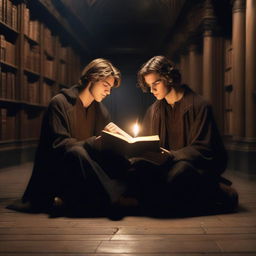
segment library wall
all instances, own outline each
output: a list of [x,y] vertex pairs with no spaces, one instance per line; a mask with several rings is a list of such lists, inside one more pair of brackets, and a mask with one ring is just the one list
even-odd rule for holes
[[30,1],[0,0],[0,155],[0,167],[5,166],[5,156],[10,156],[10,152],[16,152],[14,158],[7,164],[17,164],[28,158],[21,155],[27,151],[31,153],[37,144],[40,133],[41,121],[45,110],[50,100],[61,88],[70,86],[78,81],[81,68],[80,65],[80,54],[68,39],[70,35],[63,33],[66,28],[57,27],[47,20],[54,18],[51,13],[44,12],[44,15],[38,15],[40,6],[40,1]]

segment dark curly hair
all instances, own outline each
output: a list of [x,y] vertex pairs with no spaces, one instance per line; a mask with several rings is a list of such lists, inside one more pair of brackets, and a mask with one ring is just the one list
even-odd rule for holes
[[107,60],[102,58],[98,58],[91,61],[83,70],[79,81],[80,87],[81,91],[82,90],[87,87],[90,82],[94,83],[98,81],[103,80],[110,76],[114,76],[114,87],[118,87],[120,85],[121,79],[121,74],[119,70],[111,64],[111,62]]
[[147,62],[143,64],[137,75],[138,85],[144,92],[148,92],[149,88],[145,81],[145,80],[144,76],[151,73],[156,73],[163,77],[167,80],[167,85],[172,85],[181,81],[181,75],[178,69],[175,69],[175,67],[173,63],[168,59],[164,56],[154,56]]

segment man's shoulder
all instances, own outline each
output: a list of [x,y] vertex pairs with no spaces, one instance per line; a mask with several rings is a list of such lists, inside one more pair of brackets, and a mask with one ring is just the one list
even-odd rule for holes
[[203,108],[211,106],[211,105],[208,100],[205,99],[202,95],[196,94],[195,93],[194,100],[194,105],[199,108]]
[[58,106],[65,103],[67,100],[65,96],[61,93],[59,93],[54,96],[53,97],[50,101],[49,104],[49,106]]
[[190,108],[191,107],[192,107],[196,109],[199,109],[211,107],[211,104],[201,95],[197,93],[190,89],[188,89],[188,91],[185,95],[186,100]]
[[63,110],[68,110],[75,104],[72,104],[68,98],[63,94],[61,93],[59,93],[55,95],[50,101],[48,107],[50,109]]
[[61,104],[68,104],[66,105],[72,104],[74,105],[78,97],[78,86],[80,86],[76,84],[69,88],[65,88],[61,90],[51,99],[50,104],[56,105]]

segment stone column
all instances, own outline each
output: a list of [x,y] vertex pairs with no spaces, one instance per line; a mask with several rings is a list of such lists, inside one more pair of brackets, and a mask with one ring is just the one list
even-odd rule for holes
[[188,67],[189,69],[188,57],[187,53],[184,52],[180,57],[180,70],[182,77],[182,83],[189,84],[189,72]]
[[204,28],[203,35],[204,36],[203,41],[203,93],[204,97],[212,103],[214,103],[214,97],[215,99],[214,90],[214,79],[213,68],[214,50],[213,52],[214,46],[214,37],[213,37],[215,26],[216,28],[216,19],[214,15],[213,8],[211,2],[211,0],[207,0],[205,1],[204,12],[204,18],[203,24]]
[[246,101],[245,99],[246,105],[246,138],[256,138],[256,0],[247,0],[246,3],[246,89],[245,93]]
[[219,36],[219,31],[211,2],[210,0],[206,0],[205,5],[204,23],[203,56],[203,94],[206,99],[212,104],[215,117],[221,132],[223,132],[224,114],[224,76],[223,78],[224,68],[223,64],[224,62],[223,58],[224,56],[224,39]]
[[196,92],[200,94],[202,94],[202,57],[200,53],[199,52],[198,45],[192,44],[189,48],[189,86]]
[[232,37],[233,59],[233,86],[234,90],[233,119],[233,132],[234,138],[240,138],[245,136],[245,0],[235,0],[233,3],[233,26]]

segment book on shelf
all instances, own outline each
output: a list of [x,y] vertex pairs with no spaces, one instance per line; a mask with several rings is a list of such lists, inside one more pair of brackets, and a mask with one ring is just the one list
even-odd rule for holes
[[0,140],[5,140],[7,136],[6,134],[7,132],[7,109],[1,108],[0,111]]
[[34,41],[39,42],[39,21],[35,20],[29,20],[29,27],[28,32],[29,30],[28,34],[29,38],[33,39]]
[[25,66],[26,68],[31,70],[35,72],[39,72],[40,70],[40,50],[38,45],[30,45],[29,41],[28,40],[24,40],[24,52]]
[[6,138],[4,139],[9,140],[15,140],[16,138],[16,118],[15,113],[13,113],[9,110],[7,110],[7,114],[6,125],[7,129],[6,130]]
[[30,10],[26,7],[24,10],[24,34],[27,36],[29,36],[29,26],[30,14]]
[[48,84],[45,81],[43,84],[42,102],[44,105],[48,105],[49,102],[52,97],[52,86]]
[[12,43],[8,41],[6,41],[6,60],[4,60],[8,63],[15,65],[16,60],[15,57],[15,44]]
[[16,31],[18,28],[18,21],[17,16],[18,12],[17,7],[18,6],[14,5],[12,7],[12,18],[11,25]]
[[15,81],[16,77],[14,73],[10,72],[6,72],[2,71],[0,73],[0,97],[2,98],[11,99],[15,99]]
[[1,79],[0,83],[1,81],[0,86],[1,84],[0,89],[0,97],[2,98],[6,98],[7,96],[6,88],[7,80],[7,72],[2,71],[1,74]]
[[9,25],[11,26],[12,22],[12,4],[11,0],[7,0],[6,7],[6,20],[5,22]]
[[25,75],[24,76],[24,83],[23,96],[23,100],[27,101],[27,102],[36,104],[40,103],[39,96],[39,80],[34,81],[30,81],[29,77]]
[[10,26],[15,29],[17,29],[17,5],[11,0],[1,0],[0,3],[0,20]]
[[128,157],[139,156],[144,153],[147,152],[159,152],[160,148],[159,144],[160,140],[158,135],[148,136],[133,137],[127,133],[119,127],[113,123],[111,123],[106,126],[107,128],[110,124],[115,126],[115,132],[108,131],[106,130],[102,130],[101,137],[101,146],[103,150],[107,150],[114,151],[114,152]]
[[0,35],[0,60],[5,61],[6,61],[6,42],[5,37],[4,35]]
[[0,111],[0,140],[15,140],[16,138],[16,118],[15,113],[13,113],[7,109],[3,108],[1,108]]
[[48,55],[52,57],[54,56],[54,52],[53,45],[54,36],[52,34],[51,30],[47,27],[45,27],[44,30],[44,49],[47,54]]
[[[11,72],[7,72],[6,75],[6,98],[11,99],[15,99],[15,74]],[[4,86],[3,84],[2,86]]]
[[44,61],[44,76],[53,80],[54,80],[54,60],[51,60],[46,57],[48,56],[45,56]]
[[4,61],[8,63],[16,65],[15,64],[15,44],[11,43],[12,42],[7,41],[4,35],[0,35],[0,60]]

